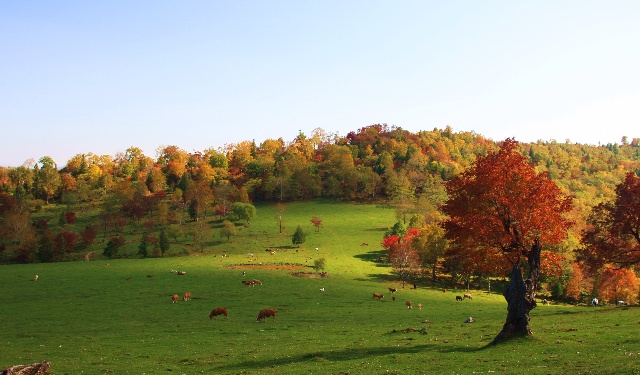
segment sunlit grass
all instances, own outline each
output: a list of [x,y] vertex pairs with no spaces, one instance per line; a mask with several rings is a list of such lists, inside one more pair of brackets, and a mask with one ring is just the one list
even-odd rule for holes
[[[463,291],[422,288],[415,290],[390,281],[390,269],[374,262],[385,227],[393,224],[393,211],[372,206],[315,202],[291,205],[286,216],[286,234],[279,234],[269,207],[259,207],[258,216],[238,237],[189,256],[142,259],[98,259],[88,262],[78,262],[0,266],[0,368],[46,360],[51,361],[52,374],[148,374],[169,373],[192,374],[347,374],[517,373],[536,374],[613,373],[634,374],[640,372],[640,315],[636,307],[593,308],[564,305],[540,306],[532,311],[533,336],[494,346],[489,345],[501,328],[507,310],[503,296],[472,289],[473,301],[455,302],[455,295]],[[290,270],[261,267],[255,265],[307,264],[320,256],[327,259],[328,278],[293,277]],[[307,242],[299,249],[291,246],[290,237],[298,223],[308,231]],[[268,306],[278,309],[277,321],[256,322],[257,311]],[[229,320],[207,318],[212,307],[228,307]],[[171,304],[170,295],[190,291],[194,299]],[[326,223],[317,234],[309,221],[315,215]],[[263,286],[248,287],[241,284],[242,279],[261,279]],[[399,288],[394,302],[386,288],[390,286]],[[372,292],[385,293],[384,300],[373,300]],[[415,308],[408,310],[403,301],[412,300]],[[274,256],[264,248],[281,248]],[[464,324],[466,317],[473,316],[476,323]],[[185,276],[178,276],[170,270],[185,270]],[[248,265],[244,268],[232,268],[228,265]]]

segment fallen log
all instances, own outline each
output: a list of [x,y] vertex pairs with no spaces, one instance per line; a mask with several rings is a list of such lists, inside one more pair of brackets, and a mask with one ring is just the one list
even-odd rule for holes
[[1,372],[2,375],[35,375],[48,373],[50,368],[50,362],[44,360],[43,362],[26,365],[19,365],[13,366]]

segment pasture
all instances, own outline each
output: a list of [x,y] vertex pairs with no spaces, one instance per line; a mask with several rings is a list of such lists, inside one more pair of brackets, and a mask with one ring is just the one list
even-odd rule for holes
[[[395,222],[393,211],[375,206],[322,203],[302,203],[289,206],[287,233],[279,234],[269,207],[258,207],[258,216],[240,236],[208,248],[206,252],[179,257],[139,259],[103,259],[62,263],[0,266],[0,368],[49,360],[52,374],[432,374],[514,373],[539,374],[636,374],[640,372],[640,315],[637,307],[598,307],[541,304],[531,312],[534,335],[495,346],[488,345],[499,331],[506,315],[506,303],[501,295],[472,289],[473,300],[454,300],[467,290],[442,290],[424,286],[417,289],[403,288],[390,277],[391,269],[374,262],[384,230]],[[320,257],[326,258],[328,277],[294,277],[293,271],[315,272],[307,266]],[[291,246],[290,234],[299,222],[307,232],[307,241],[298,249]],[[277,319],[256,322],[257,313],[264,308],[278,309]],[[208,319],[213,307],[227,307],[230,317],[226,320],[221,316]],[[308,220],[314,215],[323,219],[325,226],[316,234]],[[192,300],[171,303],[171,295],[192,292]],[[244,286],[242,280],[259,279],[263,285]],[[373,291],[385,294],[381,300],[372,298]],[[394,302],[388,287],[398,288]],[[272,256],[264,248],[281,248]],[[414,302],[411,311],[405,307],[406,299]],[[463,323],[471,315],[475,323]],[[180,276],[170,270],[186,271]]]

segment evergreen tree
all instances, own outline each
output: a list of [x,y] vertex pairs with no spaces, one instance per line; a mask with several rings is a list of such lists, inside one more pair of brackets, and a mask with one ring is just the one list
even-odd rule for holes
[[138,248],[139,248],[138,254],[141,255],[146,258],[148,255],[148,238],[147,233],[142,234],[142,238]]
[[305,242],[307,236],[299,224],[292,238],[292,243],[298,246],[299,248],[301,244]]
[[170,246],[168,237],[166,234],[164,230],[161,230],[159,237],[159,246],[162,256],[169,250]]
[[43,233],[38,242],[37,249],[37,255],[38,259],[42,262],[48,262],[54,259],[54,242],[52,236],[50,232]]

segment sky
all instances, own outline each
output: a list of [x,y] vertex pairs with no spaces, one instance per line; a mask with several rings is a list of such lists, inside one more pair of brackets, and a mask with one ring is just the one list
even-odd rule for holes
[[48,155],[61,167],[77,154],[113,155],[136,146],[155,160],[157,148],[174,145],[190,153],[250,140],[282,139],[291,143],[300,132],[309,135],[317,128],[341,136],[373,124],[387,124],[413,132],[451,127],[454,132],[471,131],[497,141],[512,137],[521,142],[554,141],[596,145],[621,142],[622,137],[640,138],[640,1],[475,1],[302,0],[280,1],[237,0],[221,1],[98,1],[0,1],[0,166],[15,167]]

